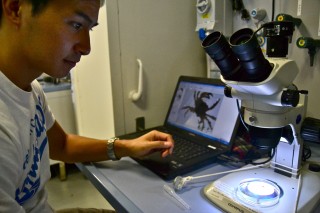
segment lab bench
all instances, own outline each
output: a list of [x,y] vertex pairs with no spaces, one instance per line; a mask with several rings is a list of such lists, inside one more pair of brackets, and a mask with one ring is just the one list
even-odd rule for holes
[[[150,212],[154,213],[173,212],[177,213],[194,212],[198,213],[215,212],[224,212],[209,201],[205,196],[203,191],[204,187],[223,176],[219,175],[195,181],[189,184],[177,194],[192,208],[188,211],[164,191],[163,186],[166,184],[172,187],[173,181],[165,181],[129,157],[125,157],[119,161],[106,161],[94,163],[76,163],[77,166],[82,172],[105,198],[113,206],[117,212],[128,212],[133,213]],[[199,176],[236,169],[236,167],[217,163],[212,164],[188,174],[184,176]],[[312,150],[312,160],[320,162],[320,145],[311,144]],[[318,205],[315,212],[320,212],[320,206]]]

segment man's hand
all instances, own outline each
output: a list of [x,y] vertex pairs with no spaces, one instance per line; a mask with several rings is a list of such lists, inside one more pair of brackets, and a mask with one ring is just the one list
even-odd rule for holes
[[134,157],[137,158],[141,158],[150,154],[158,151],[161,152],[161,156],[164,157],[169,156],[167,155],[172,154],[174,146],[174,142],[171,136],[171,135],[157,131],[154,130],[138,138],[130,140],[117,140],[114,145],[115,147],[115,152],[116,156],[120,158],[126,156]]

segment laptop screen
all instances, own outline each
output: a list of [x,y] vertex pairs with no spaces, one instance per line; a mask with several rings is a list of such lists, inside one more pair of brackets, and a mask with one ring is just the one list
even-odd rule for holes
[[223,144],[228,145],[232,139],[238,116],[238,111],[236,101],[236,99],[229,98],[224,96],[224,85],[220,80],[214,79],[203,79],[203,83],[198,78],[196,81],[188,80],[188,78],[184,81],[182,76],[177,86],[166,120],[166,124],[185,130],[194,134],[200,136],[216,141],[218,141]]

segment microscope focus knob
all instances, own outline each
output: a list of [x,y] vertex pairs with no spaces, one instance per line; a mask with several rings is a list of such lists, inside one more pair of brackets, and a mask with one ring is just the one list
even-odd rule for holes
[[257,119],[255,116],[250,116],[249,119],[250,123],[253,125],[256,123]]
[[301,93],[297,90],[293,90],[289,89],[285,91],[284,90],[281,96],[281,104],[284,106],[296,107],[299,102],[299,93]]

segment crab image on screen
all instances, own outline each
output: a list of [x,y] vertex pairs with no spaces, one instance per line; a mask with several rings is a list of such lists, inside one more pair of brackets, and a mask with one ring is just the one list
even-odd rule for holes
[[[198,122],[197,126],[198,130],[202,131],[206,130],[207,131],[211,131],[213,130],[212,121],[214,121],[217,119],[216,116],[212,115],[211,111],[219,104],[220,100],[220,98],[214,101],[213,96],[213,94],[209,92],[194,91],[193,96],[193,103],[189,105],[185,106],[182,107],[181,110],[184,111],[184,117],[186,117],[189,113],[190,112],[194,114],[198,117]],[[213,100],[214,102],[212,103]]]

